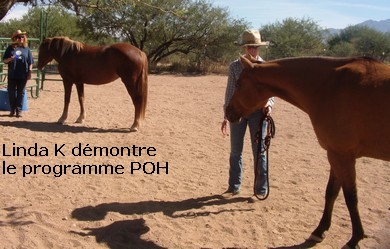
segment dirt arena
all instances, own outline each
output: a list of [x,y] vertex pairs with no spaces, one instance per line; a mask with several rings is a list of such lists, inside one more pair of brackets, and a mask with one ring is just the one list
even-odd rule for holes
[[[146,117],[139,132],[127,133],[133,120],[134,108],[123,84],[119,81],[102,86],[85,86],[87,119],[84,124],[74,124],[80,111],[74,87],[68,120],[65,125],[56,124],[63,107],[63,88],[60,82],[47,82],[38,99],[28,98],[29,109],[21,119],[10,118],[7,111],[0,111],[0,187],[2,191],[0,198],[0,248],[206,248],[308,248],[304,241],[316,227],[322,214],[325,190],[329,169],[325,151],[319,147],[307,114],[278,98],[272,113],[276,126],[276,137],[271,141],[270,160],[270,196],[266,201],[249,203],[248,198],[252,196],[253,172],[249,143],[246,139],[244,159],[244,176],[241,194],[231,199],[224,199],[219,195],[227,189],[229,140],[221,135],[220,127],[223,116],[222,108],[227,76],[208,75],[202,76],[149,75],[149,99]],[[363,225],[368,237],[360,242],[361,248],[390,249],[390,163],[361,157],[357,162],[359,206]],[[336,202],[332,225],[325,240],[313,248],[341,248],[350,238],[352,228],[342,193]],[[93,174],[77,171],[77,165],[113,165],[114,171],[107,174]],[[94,147],[106,147],[111,150],[109,156],[94,154]],[[117,151],[122,147],[130,147],[131,155],[122,155]],[[29,149],[27,156],[20,153],[20,147]]]

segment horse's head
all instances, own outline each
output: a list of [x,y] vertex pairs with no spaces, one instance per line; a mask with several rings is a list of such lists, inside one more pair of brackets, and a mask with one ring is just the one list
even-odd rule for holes
[[256,68],[261,66],[253,63],[246,58],[242,56],[241,58],[241,62],[244,68],[237,82],[236,89],[234,94],[229,104],[226,109],[226,116],[230,122],[234,122],[238,121],[241,117],[245,117],[257,110],[265,106],[268,100],[267,91],[264,90],[262,86],[259,82],[258,74],[262,74]]
[[53,57],[50,51],[50,48],[51,38],[46,38],[41,44],[39,48],[38,63],[37,67],[38,67],[39,70],[42,70],[44,66],[48,64],[49,62],[53,60]]

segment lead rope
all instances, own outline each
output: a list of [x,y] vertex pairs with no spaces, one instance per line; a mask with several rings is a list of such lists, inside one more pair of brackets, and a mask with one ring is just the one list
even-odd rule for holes
[[[264,200],[268,198],[270,192],[269,183],[269,174],[268,153],[269,149],[271,141],[271,140],[275,135],[275,125],[273,120],[270,114],[264,114],[259,124],[257,133],[255,138],[258,145],[256,164],[255,170],[254,189],[254,195],[257,199],[262,200]],[[261,166],[262,162],[260,159],[262,153],[263,153],[266,152],[266,163],[267,161],[266,169],[267,167],[266,174],[266,180],[267,186],[266,184],[267,191],[265,196],[263,197],[258,196],[256,192],[257,181],[260,180],[262,167]],[[263,130],[262,128],[265,121],[267,125],[267,133],[264,139],[264,146],[262,150],[263,134]]]

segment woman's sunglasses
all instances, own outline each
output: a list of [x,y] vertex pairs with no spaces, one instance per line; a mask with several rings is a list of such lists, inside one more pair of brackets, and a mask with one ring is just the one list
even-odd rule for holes
[[16,36],[16,39],[20,39],[25,38],[25,36]]

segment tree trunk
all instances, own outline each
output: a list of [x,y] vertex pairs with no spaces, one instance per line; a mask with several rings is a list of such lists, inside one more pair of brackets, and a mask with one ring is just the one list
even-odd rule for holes
[[0,20],[1,20],[5,17],[8,12],[13,6],[16,3],[28,3],[32,1],[30,0],[1,0],[0,3]]

